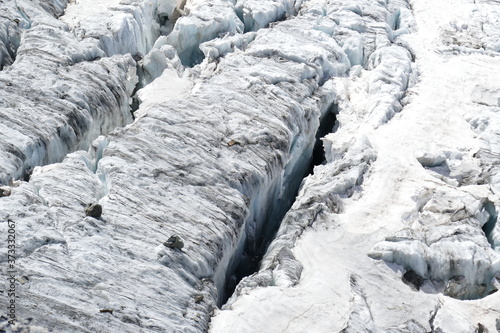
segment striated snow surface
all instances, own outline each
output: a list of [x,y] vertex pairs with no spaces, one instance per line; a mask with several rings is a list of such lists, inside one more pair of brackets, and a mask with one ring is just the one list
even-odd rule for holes
[[[7,279],[2,286],[0,330],[7,332],[423,332],[500,332],[500,223],[496,223],[500,200],[498,113],[500,88],[499,3],[493,0],[378,0],[260,0],[18,0],[0,2],[0,185],[0,233],[7,235],[8,222],[16,226],[16,325],[8,324]],[[86,205],[98,203],[103,207],[101,217],[86,216]],[[2,269],[8,265],[6,246],[0,254]]]

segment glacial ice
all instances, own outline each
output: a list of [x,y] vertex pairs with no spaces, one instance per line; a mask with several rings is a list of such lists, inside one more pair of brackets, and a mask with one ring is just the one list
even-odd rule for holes
[[0,180],[4,185],[13,179],[22,177],[26,171],[38,165],[58,162],[69,152],[79,149],[86,149],[98,135],[108,133],[117,126],[122,126],[132,121],[132,117],[129,111],[130,96],[137,81],[135,61],[128,55],[103,58],[104,52],[87,41],[79,42],[63,23],[55,18],[62,14],[64,4],[57,2],[50,7],[53,11],[45,11],[48,7],[41,4],[30,2],[18,2],[18,7],[31,21],[31,27],[23,33],[22,42],[17,51],[15,62],[0,73],[2,84],[2,131],[1,146],[2,164],[0,170]]
[[[17,223],[18,324],[10,327],[3,316],[0,328],[7,331],[122,332],[275,332],[465,332],[498,330],[500,277],[498,205],[498,79],[500,72],[496,44],[498,29],[495,20],[498,4],[487,0],[437,4],[429,0],[347,1],[325,0],[293,1],[124,0],[20,1],[0,4],[0,11],[15,20],[0,22],[0,148],[0,183],[0,219]],[[332,131],[321,139],[326,159],[308,176],[319,136]],[[87,204],[101,204],[102,217],[85,216]],[[185,246],[174,248],[164,245],[175,234]],[[256,257],[267,250],[261,262]],[[0,223],[3,234],[7,223]],[[219,310],[226,297],[230,300]]]
[[236,3],[235,10],[238,15],[244,24],[244,28],[245,32],[256,31],[268,26],[270,23],[285,19],[287,17],[295,16],[300,8],[304,0],[267,0],[263,1],[253,0],[238,0]]
[[175,24],[173,30],[167,37],[168,44],[172,45],[176,50],[179,57],[183,65],[190,66],[201,62],[203,58],[203,54],[199,48],[200,44],[209,40],[226,35],[232,35],[243,32],[243,24],[237,16],[234,10],[234,1],[215,0],[217,1],[202,2],[190,8],[190,14],[179,18]]

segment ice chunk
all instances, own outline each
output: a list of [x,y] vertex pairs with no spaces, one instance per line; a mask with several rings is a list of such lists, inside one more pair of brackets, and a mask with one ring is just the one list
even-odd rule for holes
[[357,34],[357,37],[356,35],[347,39],[348,40],[344,41],[343,48],[344,51],[350,60],[351,66],[362,65],[364,56],[363,51],[363,44],[361,35]]
[[420,164],[425,167],[434,167],[439,166],[445,163],[446,161],[446,157],[444,153],[439,151],[429,151],[418,154],[417,159]]
[[227,34],[232,35],[243,32],[243,24],[235,14],[233,4],[228,1],[219,0],[209,3],[202,3],[191,9],[188,16],[184,16],[178,19],[172,32],[167,36],[169,44],[175,48],[183,65],[187,66],[191,66],[197,63],[200,63],[203,58],[203,54],[199,47],[201,43]]
[[153,81],[161,75],[165,69],[170,68],[177,71],[178,75],[182,75],[184,69],[175,49],[171,45],[159,43],[158,41],[162,40],[166,42],[166,37],[163,36],[158,39],[153,48],[144,58],[140,63],[143,71],[142,86],[145,86]]
[[[60,19],[69,25],[78,38],[90,40],[97,45],[109,56],[116,54],[124,54],[129,53],[142,57],[146,55],[160,34],[160,27],[158,23],[158,1],[145,0],[124,2],[119,0],[98,1],[94,0],[79,0],[69,4],[64,14]],[[161,8],[167,10],[171,1],[159,1]]]
[[240,34],[224,38],[218,38],[201,44],[200,49],[204,54],[205,58],[209,61],[212,61],[220,57],[222,57],[236,50],[245,50],[248,45],[256,38],[256,32],[248,32],[250,33]]
[[461,299],[476,299],[486,296],[494,287],[492,283],[492,277],[498,274],[498,268],[493,264],[498,258],[488,245],[480,227],[485,223],[477,219],[485,220],[480,215],[481,208],[488,201],[484,200],[477,200],[470,195],[458,195],[451,189],[444,192],[435,193],[432,199],[428,201],[420,211],[417,222],[412,224],[412,232],[404,239],[391,237],[388,241],[377,244],[370,252],[370,257],[402,265],[407,269],[414,271],[423,278],[442,283],[440,291],[449,296]]

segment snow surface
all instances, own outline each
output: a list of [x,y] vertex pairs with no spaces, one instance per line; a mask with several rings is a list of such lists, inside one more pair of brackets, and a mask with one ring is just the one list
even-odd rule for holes
[[[0,200],[0,232],[7,234],[7,220],[16,222],[17,314],[20,323],[9,326],[3,315],[0,327],[6,331],[77,332],[494,332],[500,330],[500,242],[498,161],[500,147],[497,133],[500,83],[498,2],[490,0],[429,1],[245,0],[110,0],[37,0],[0,3],[2,14],[16,19],[0,22],[0,130],[0,181],[4,195]],[[256,273],[239,282],[233,295],[225,295],[236,282],[238,266],[269,241],[272,228],[288,210]],[[336,111],[336,126],[322,139],[327,160],[308,176],[318,128],[331,111]],[[104,210],[100,219],[84,215],[88,203],[99,203]],[[163,245],[174,234],[185,244],[181,250]],[[7,264],[6,251],[1,251],[0,262]],[[0,302],[3,314],[8,298],[3,296]],[[216,306],[230,296],[221,310]]]

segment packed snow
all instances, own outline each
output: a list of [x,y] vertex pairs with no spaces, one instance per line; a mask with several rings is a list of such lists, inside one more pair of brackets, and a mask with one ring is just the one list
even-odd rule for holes
[[[500,249],[498,143],[500,75],[498,2],[493,0],[393,0],[379,1],[357,0],[216,0],[19,0],[0,4],[0,231],[6,236],[8,225],[16,225],[16,324],[9,323],[8,298],[2,296],[0,328],[6,332],[234,332],[500,332]],[[7,250],[1,250],[0,261],[7,267]]]

